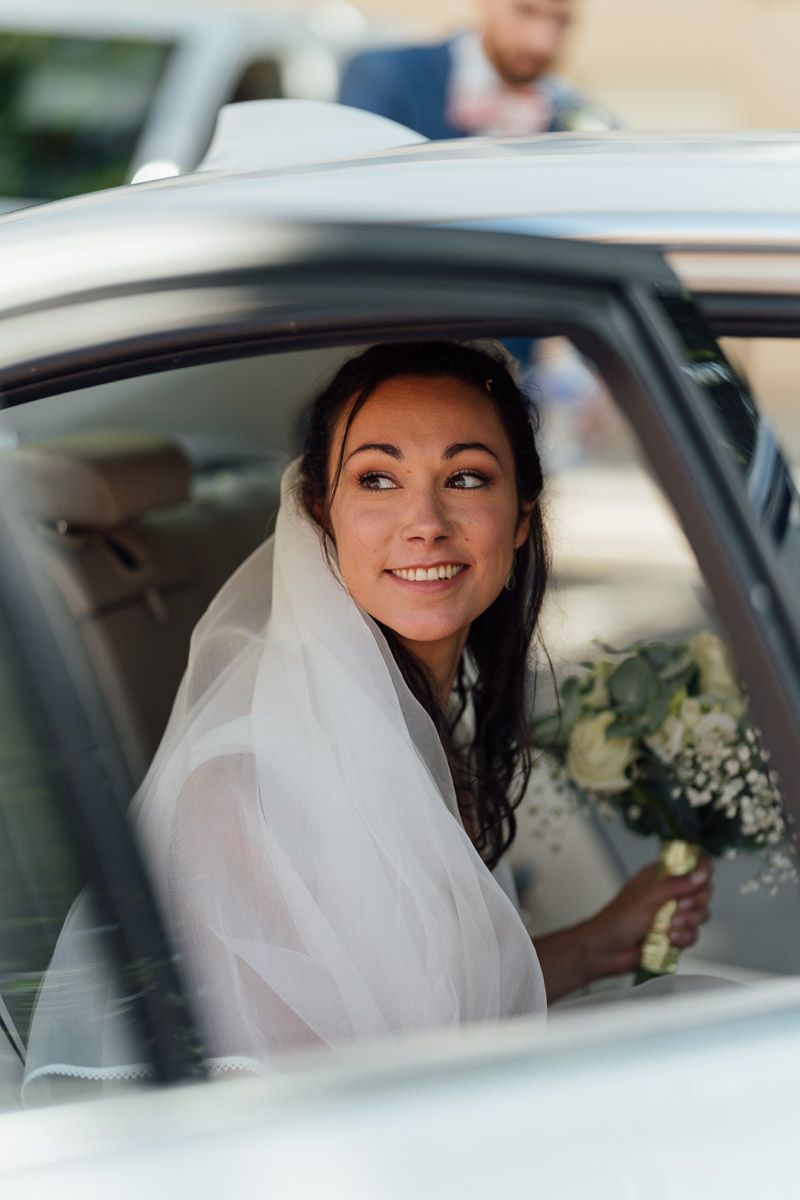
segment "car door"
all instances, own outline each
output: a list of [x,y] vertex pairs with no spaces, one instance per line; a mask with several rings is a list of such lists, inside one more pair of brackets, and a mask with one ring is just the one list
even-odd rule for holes
[[[753,405],[687,296],[657,254],[489,233],[396,228],[272,226],[257,220],[165,213],[160,227],[147,227],[136,254],[121,261],[114,249],[126,238],[125,220],[91,221],[78,216],[44,221],[48,241],[88,250],[80,274],[56,257],[50,270],[25,271],[37,249],[37,237],[9,244],[9,273],[2,291],[0,373],[7,436],[22,436],[14,417],[32,405],[47,428],[75,394],[206,364],[240,361],[257,354],[297,353],[376,340],[429,337],[534,336],[565,332],[601,368],[659,483],[674,506],[715,600],[776,765],[789,779],[800,748],[800,634],[796,604],[779,556],[786,525],[775,525],[770,497],[788,485],[773,454],[771,472],[764,477]],[[122,812],[133,787],[121,772],[114,734],[102,717],[86,718],[85,695],[92,696],[92,665],[42,604],[25,550],[20,554],[12,504],[0,514],[10,568],[0,573],[0,598],[7,607],[23,677],[30,679],[47,714],[45,744],[65,779],[64,801],[103,901],[113,913],[123,965],[154,963],[144,1021],[163,1080],[193,1077],[197,1068],[189,1006],[172,974],[162,929]],[[143,235],[136,214],[128,235]],[[217,402],[223,408],[235,399],[223,392]],[[63,686],[51,685],[52,662]],[[90,678],[76,696],[75,678]]]

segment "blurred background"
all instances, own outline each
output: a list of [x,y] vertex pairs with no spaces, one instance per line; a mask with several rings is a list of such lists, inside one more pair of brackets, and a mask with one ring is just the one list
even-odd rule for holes
[[[746,127],[800,127],[800,90],[797,86],[797,47],[800,42],[800,3],[796,0],[672,0],[668,3],[647,4],[639,0],[581,0],[574,33],[563,61],[564,74],[613,112],[625,127],[640,130],[719,130]],[[391,21],[424,39],[442,36],[475,19],[477,4],[470,0],[440,0],[433,6],[426,0],[360,0],[359,6],[366,15]],[[264,0],[242,0],[251,7],[264,10]]]

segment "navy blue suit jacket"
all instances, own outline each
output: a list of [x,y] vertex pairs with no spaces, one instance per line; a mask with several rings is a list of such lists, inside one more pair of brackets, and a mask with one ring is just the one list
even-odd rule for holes
[[[466,132],[450,124],[446,116],[448,88],[452,66],[451,41],[438,44],[373,50],[356,56],[345,71],[340,90],[340,101],[344,104],[370,111],[398,122],[433,140],[462,137]],[[548,132],[570,128],[569,115],[581,111],[599,112],[585,98],[556,76],[546,76],[540,83],[553,101],[554,117]],[[612,121],[602,114],[602,124],[613,125]]]

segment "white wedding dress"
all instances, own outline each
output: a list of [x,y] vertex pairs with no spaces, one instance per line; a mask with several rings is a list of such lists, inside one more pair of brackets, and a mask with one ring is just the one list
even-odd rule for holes
[[[149,868],[190,987],[212,1065],[270,1069],[292,1050],[318,1047],[344,1058],[356,1043],[546,1011],[545,989],[535,950],[511,900],[483,863],[461,824],[446,759],[431,720],[410,693],[377,626],[351,599],[336,572],[333,547],[327,562],[319,530],[296,498],[296,466],[284,475],[276,533],[249,558],[221,590],[193,634],[189,662],[164,738],[132,808]],[[27,1071],[28,1083],[66,1074],[100,1080],[144,1072],[128,1042],[115,1001],[97,972],[87,907],[80,900],[65,924],[34,1015]],[[65,997],[65,979],[71,980],[72,999]]]

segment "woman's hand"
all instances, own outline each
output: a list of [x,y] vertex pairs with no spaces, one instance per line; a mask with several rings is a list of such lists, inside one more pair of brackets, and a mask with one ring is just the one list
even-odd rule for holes
[[705,856],[689,875],[661,877],[657,863],[646,866],[625,884],[615,898],[584,925],[584,932],[587,939],[587,964],[590,981],[633,971],[637,968],[642,942],[659,908],[670,899],[677,899],[677,908],[669,927],[670,942],[681,948],[691,946],[697,939],[700,926],[708,919],[711,893],[711,863]]
[[534,940],[544,976],[549,1002],[600,979],[633,971],[638,965],[641,945],[659,908],[668,900],[677,899],[677,908],[668,932],[672,943],[682,948],[692,945],[697,939],[699,928],[708,918],[711,893],[711,862],[705,856],[689,875],[662,877],[657,863],[645,867],[628,881],[613,900],[590,919],[576,926]]

